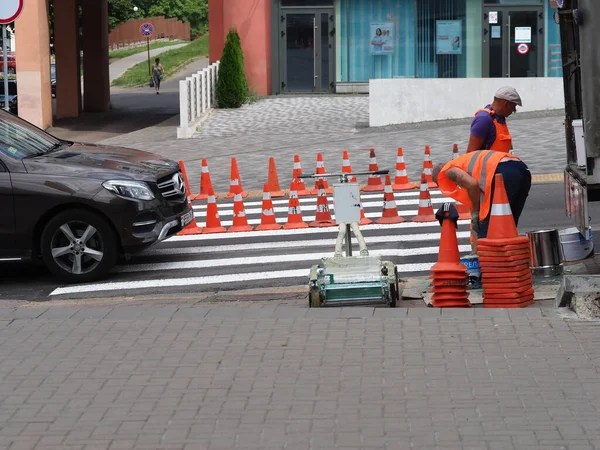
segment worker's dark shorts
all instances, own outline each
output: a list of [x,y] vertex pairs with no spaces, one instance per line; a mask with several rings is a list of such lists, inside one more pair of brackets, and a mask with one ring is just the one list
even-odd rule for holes
[[[515,223],[518,225],[519,218],[522,212],[531,187],[531,174],[526,164],[521,161],[509,161],[498,164],[496,174],[502,174],[507,195]],[[487,217],[479,223],[479,229],[478,238],[483,238],[487,237],[489,222],[489,212]],[[492,184],[491,197],[493,201],[495,185],[495,178]]]

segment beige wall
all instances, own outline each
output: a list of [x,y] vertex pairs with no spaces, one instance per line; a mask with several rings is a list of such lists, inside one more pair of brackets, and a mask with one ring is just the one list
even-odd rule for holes
[[50,77],[50,61],[48,15],[48,5],[47,0],[26,0],[24,4],[23,12],[15,22],[17,54],[17,76],[19,116],[41,128],[46,128],[52,125],[52,111]]

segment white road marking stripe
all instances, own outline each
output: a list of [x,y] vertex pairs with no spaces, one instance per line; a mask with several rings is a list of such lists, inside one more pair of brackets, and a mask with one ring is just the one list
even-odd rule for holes
[[[288,241],[282,241],[272,242],[268,241],[257,243],[250,243],[227,245],[169,248],[160,248],[147,250],[141,253],[141,257],[152,255],[186,255],[206,253],[227,252],[238,252],[254,250],[268,250],[286,248],[297,248],[313,246],[335,247],[336,238],[327,239]],[[439,233],[426,233],[422,234],[373,236],[367,238],[367,246],[373,244],[393,242],[394,243],[439,240],[442,235]],[[457,239],[470,237],[470,231],[457,232]],[[354,238],[352,242],[356,242]]]
[[[201,277],[175,278],[170,279],[148,280],[143,280],[123,282],[111,282],[82,285],[74,285],[57,288],[49,294],[51,296],[69,294],[75,294],[115,290],[125,290],[158,288],[192,286],[218,284],[216,285],[238,282],[244,282],[268,279],[271,280],[275,279],[298,278],[303,277],[308,281],[310,268],[302,269],[278,271],[249,273],[238,273],[227,275],[221,275]],[[398,273],[410,273],[427,271],[436,263],[420,263],[412,264],[398,265]]]
[[[307,261],[316,261],[323,257],[331,257],[335,254],[332,252],[321,252],[317,253],[291,254],[286,255],[248,256],[237,258],[224,258],[212,260],[201,260],[185,261],[164,263],[142,264],[119,266],[115,268],[114,272],[124,273],[154,271],[173,270],[198,269],[244,265],[248,266],[256,264],[264,264]],[[395,256],[404,257],[437,254],[439,251],[439,247],[425,247],[405,249],[370,250],[370,255],[386,257]],[[459,245],[459,252],[469,252],[471,249],[471,245]]]
[[[231,233],[206,234],[183,236],[173,236],[157,245],[163,245],[170,242],[233,239],[239,238],[254,237],[283,236],[299,235],[304,234],[337,233],[339,227],[330,227],[326,228],[308,228],[298,229],[262,231],[239,232]],[[425,223],[415,222],[405,222],[397,224],[373,224],[360,226],[361,230],[369,231],[375,230],[407,229],[429,227],[440,227],[438,222]],[[466,225],[470,224],[470,220],[459,220],[458,225]],[[367,243],[369,238],[365,236]]]
[[[401,198],[414,197],[419,198],[419,189],[414,189],[414,190],[402,192],[395,192],[394,194],[396,199]],[[378,200],[383,199],[383,191],[376,194],[365,194],[361,193],[361,201],[365,202],[365,200]],[[300,197],[299,200],[301,204],[307,204],[316,203],[317,195],[313,195],[309,197]],[[289,200],[286,196],[285,198],[272,198],[273,205],[288,205]],[[259,207],[262,205],[262,201],[244,201],[244,207]],[[219,202],[219,208],[224,207],[228,207],[232,208],[233,203],[231,199],[228,199],[224,202]],[[441,192],[438,190],[433,191],[429,190],[431,197],[438,196],[449,201],[447,197],[441,196]],[[193,205],[193,209],[206,209],[206,200],[201,200],[202,204],[197,204]],[[328,194],[329,201],[333,203],[333,194]],[[312,187],[307,187],[308,189],[312,189]]]
[[[422,202],[426,202],[426,200],[412,199],[410,200],[396,200],[395,202],[398,207],[403,206],[418,205]],[[362,204],[364,209],[373,208],[381,210],[383,206],[383,195],[380,202],[363,202]],[[219,207],[218,211],[220,217],[233,215],[233,205],[229,206],[225,208]],[[248,208],[246,204],[244,204],[244,208],[246,215],[256,214],[260,216],[262,212],[262,203],[260,208]],[[273,210],[277,213],[288,213],[288,206],[282,206],[280,207],[274,207]],[[431,200],[431,204],[442,204],[449,201],[447,198],[437,198]],[[316,209],[316,204],[312,206],[301,206],[302,210],[309,208],[310,212]],[[196,217],[201,217],[205,215],[205,212],[198,212],[194,206]],[[328,203],[330,210],[333,211],[334,209],[333,201],[330,200]]]

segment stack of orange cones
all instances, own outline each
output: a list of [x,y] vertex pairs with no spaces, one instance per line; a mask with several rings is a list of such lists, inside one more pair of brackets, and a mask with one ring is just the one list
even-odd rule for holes
[[269,161],[269,167],[268,180],[269,192],[271,197],[284,197],[285,194],[282,192],[279,186],[277,171],[274,158],[270,156]]
[[376,220],[376,223],[381,224],[388,224],[401,223],[406,221],[406,219],[400,216],[399,216],[392,187],[390,176],[386,174],[386,181],[384,195],[384,205],[382,215],[382,217]]
[[419,199],[419,204],[417,216],[412,219],[412,222],[433,222],[437,220],[433,210],[432,205],[431,198],[425,173],[423,172],[421,175],[421,183]]
[[[202,167],[200,183],[200,190],[199,194],[194,197],[194,200],[206,200],[210,194],[209,195],[209,190],[212,189],[212,184],[207,161],[206,159],[202,159]],[[213,196],[215,199],[219,197],[213,193]]]
[[[384,191],[385,186],[382,182],[380,175],[371,175],[368,177],[368,181],[367,185],[362,187],[361,191],[366,192],[371,192]],[[372,147],[370,150],[370,155],[369,172],[374,172],[379,170],[374,149]]]
[[194,235],[202,233],[203,229],[197,225],[197,222],[195,218],[195,214],[193,213],[192,198],[190,194],[190,187],[185,166],[184,161],[179,161],[179,163],[184,181],[189,206],[192,210],[193,217],[191,222],[182,229],[177,235]]
[[423,168],[423,172],[425,175],[427,183],[429,188],[434,188],[438,186],[433,180],[433,163],[431,157],[430,147],[425,145],[424,157]]
[[414,184],[409,182],[409,180],[406,169],[402,148],[398,148],[397,156],[396,169],[395,181],[392,187],[394,191],[411,190],[417,188]]
[[221,222],[219,217],[217,204],[215,198],[214,192],[212,186],[209,186],[208,189],[207,208],[206,213],[206,224],[203,230],[203,234],[218,233],[227,232],[226,228],[221,225]]
[[303,221],[302,214],[298,197],[297,192],[297,183],[293,180],[290,185],[289,196],[288,216],[287,223],[283,225],[283,229],[291,229],[308,228],[308,225]]
[[[342,172],[343,173],[352,173],[352,168],[349,160],[349,156],[348,151],[344,151],[343,153]],[[356,177],[352,176],[353,177],[349,177],[349,182],[357,182],[357,181]]]
[[294,161],[292,177],[292,181],[297,184],[297,195],[301,197],[303,196],[307,196],[311,195],[311,191],[306,189],[305,184],[302,178],[298,176],[303,174],[299,155],[294,155]]
[[230,183],[230,189],[229,193],[224,198],[233,198],[236,194],[240,194],[244,198],[248,196],[248,193],[243,191],[242,183],[241,179],[237,165],[237,161],[235,157],[232,157],[231,160]]
[[483,303],[485,308],[519,308],[534,304],[534,295],[533,280],[530,267],[529,239],[525,236],[519,236],[512,214],[505,188],[502,175],[498,174],[495,177],[495,187],[490,216],[488,236],[477,241],[477,251],[482,274],[483,294]]
[[[333,192],[331,188],[330,188],[326,179],[321,177],[316,179],[314,188],[311,192],[311,194],[318,194],[319,190],[319,181],[323,184],[326,194],[332,194]],[[315,174],[320,175],[326,173],[322,154],[318,152],[317,157],[316,171]]]
[[252,231],[253,227],[248,224],[248,222],[244,207],[241,193],[237,193],[234,197],[233,210],[233,222],[231,227],[226,232],[237,232]]
[[276,223],[276,218],[274,212],[270,191],[269,192],[270,187],[269,184],[264,184],[263,189],[263,198],[262,205],[261,224],[255,228],[258,230],[277,230],[282,228],[282,226]]
[[429,292],[433,292],[432,303],[433,307],[471,307],[467,290],[467,279],[468,275],[466,266],[460,262],[460,257],[458,247],[458,242],[456,233],[458,214],[453,203],[449,202],[443,205],[437,213],[437,216],[442,223],[442,227],[440,245],[437,263],[430,268],[432,273],[429,278],[433,280],[432,283],[433,289]]
[[319,191],[318,189],[317,206],[315,220],[308,225],[311,227],[326,227],[335,226],[336,222],[332,218],[331,213],[329,208],[327,195],[322,181],[318,181]]

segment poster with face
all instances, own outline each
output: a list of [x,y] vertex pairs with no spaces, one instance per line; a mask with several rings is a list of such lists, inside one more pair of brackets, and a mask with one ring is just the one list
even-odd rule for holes
[[436,20],[436,54],[462,54],[462,22],[458,20]]
[[386,21],[384,22],[372,22],[370,28],[371,31],[370,36],[370,41],[369,45],[371,54],[376,55],[382,55],[394,53],[394,23],[390,21]]

